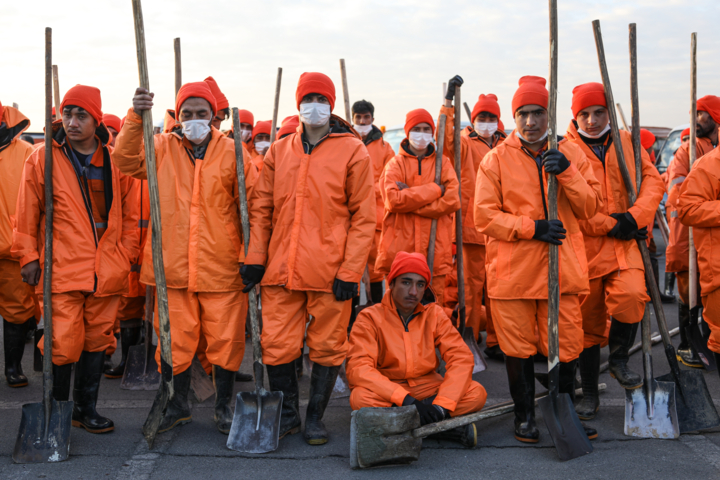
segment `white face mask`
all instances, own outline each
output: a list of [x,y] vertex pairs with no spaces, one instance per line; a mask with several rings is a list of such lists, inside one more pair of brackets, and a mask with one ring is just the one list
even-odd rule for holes
[[578,132],[583,136],[590,139],[595,139],[599,138],[609,131],[611,128],[609,121],[608,123],[605,127],[600,133],[596,135],[592,135],[586,132],[578,127]]
[[330,104],[312,103],[305,103],[300,105],[299,115],[302,122],[309,126],[318,127],[326,125],[328,123],[331,113]]
[[252,129],[241,129],[241,140],[246,143],[250,140],[252,133]]
[[210,133],[211,129],[209,120],[189,120],[182,122],[182,128],[183,134],[191,143],[201,143],[206,137]]
[[482,122],[474,122],[474,128],[478,135],[485,137],[492,135],[497,131],[498,126],[497,122],[488,123]]
[[354,125],[354,129],[362,136],[366,136],[372,129],[372,124],[368,125]]
[[547,138],[548,134],[547,129],[541,137],[533,142],[531,142],[527,140],[523,137],[518,129],[515,129],[516,133],[518,137],[519,138],[527,143],[536,143],[542,141]]
[[419,150],[423,150],[433,141],[433,137],[431,133],[414,132],[410,132],[408,138],[411,145],[414,149]]
[[254,144],[256,151],[261,154],[264,154],[269,147],[271,142],[267,141],[258,141],[254,143]]

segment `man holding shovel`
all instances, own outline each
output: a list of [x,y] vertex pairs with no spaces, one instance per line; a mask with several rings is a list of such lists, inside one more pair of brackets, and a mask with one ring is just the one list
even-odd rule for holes
[[[136,226],[138,221],[136,199],[131,193],[132,180],[121,173],[111,162],[110,133],[102,122],[102,105],[100,91],[94,87],[77,85],[66,92],[60,107],[62,121],[53,123],[53,148],[54,222],[53,234],[52,299],[53,396],[58,401],[68,401],[72,364],[76,362],[73,401],[72,424],[93,433],[103,433],[114,430],[113,421],[100,415],[95,410],[104,364],[105,351],[116,344],[113,328],[121,297],[127,290],[131,259],[137,256]],[[22,280],[36,287],[36,293],[42,296],[42,261],[45,255],[45,187],[44,183],[45,149],[41,145],[29,158],[25,164],[18,197],[12,254],[20,260]],[[38,346],[44,351],[42,338]]]
[[[203,335],[207,343],[205,354],[211,364],[216,394],[214,419],[219,432],[229,433],[232,417],[230,405],[235,376],[244,355],[247,295],[242,292],[240,269],[244,259],[241,232],[234,142],[210,125],[217,112],[217,103],[206,82],[195,82],[182,85],[176,97],[177,124],[170,132],[154,136],[162,214],[163,248],[170,320],[175,395],[168,405],[158,432],[167,431],[177,425],[192,421],[188,400],[191,377],[190,367]],[[139,87],[116,144],[114,160],[120,170],[138,179],[147,179],[141,111],[153,108],[152,94]],[[140,281],[147,285],[155,285],[151,243],[146,241]],[[248,162],[245,169],[247,189],[251,192],[255,174]],[[155,328],[158,333],[157,299],[155,309]],[[160,347],[156,352],[157,363],[161,368]]]
[[[612,138],[604,88],[602,84],[594,82],[577,86],[573,89],[572,110],[574,117],[567,129],[567,138],[581,149],[587,158],[595,178],[600,181],[603,204],[597,214],[588,220],[579,219],[587,257],[590,292],[580,296],[584,335],[583,348],[579,361],[584,397],[576,407],[579,418],[586,421],[594,418],[599,408],[598,383],[601,345],[607,339],[609,347],[609,372],[626,390],[643,386],[643,377],[628,368],[629,350],[634,343],[638,326],[643,317],[645,305],[649,300],[646,289],[643,262],[636,240],[647,240],[647,226],[653,220],[664,191],[664,184],[646,151],[642,151],[641,189],[633,206],[629,209],[627,191],[620,172],[613,142],[620,141],[626,158],[634,158],[631,134],[620,130],[621,139]],[[635,162],[628,162],[631,178],[635,178]],[[606,337],[606,323],[608,315],[612,318],[608,337]]]
[[[387,278],[389,289],[381,303],[365,309],[360,313],[351,333],[347,364],[347,374],[351,389],[350,403],[353,410],[368,407],[416,406],[422,425],[478,411],[484,406],[487,396],[485,389],[478,383],[472,380],[473,356],[442,307],[436,303],[430,280],[431,274],[424,254],[398,252]],[[438,434],[437,438],[457,441],[470,449],[477,444],[476,426],[471,424]],[[439,363],[436,347],[447,365],[444,378],[436,372]]]
[[[561,138],[558,149],[547,149],[548,123],[548,94],[543,77],[526,76],[521,78],[512,102],[516,129],[503,143],[487,154],[480,164],[475,195],[475,225],[486,237],[489,262],[487,271],[488,293],[492,301],[494,319],[500,347],[506,356],[506,366],[512,399],[515,405],[515,438],[522,442],[535,443],[539,440],[534,408],[534,356],[540,348],[542,354],[548,355],[548,242],[559,246],[561,279],[559,309],[559,329],[560,393],[567,393],[574,399],[574,381],[577,359],[582,350],[583,337],[579,295],[589,293],[585,249],[578,219],[589,219],[596,214],[602,203],[601,186],[593,175],[591,167],[580,147]],[[558,182],[558,220],[547,220],[547,175],[555,174]],[[596,431],[586,427],[589,439],[598,436]],[[541,341],[535,339],[536,327]]]
[[[331,114],[336,99],[334,83],[323,73],[302,73],[298,83],[296,98],[301,124],[297,131],[273,143],[265,156],[264,165],[251,197],[250,213],[251,233],[249,252],[241,272],[247,291],[262,281],[263,321],[262,342],[263,362],[266,366],[271,390],[284,392],[279,436],[300,432],[300,425],[298,382],[295,361],[301,353],[305,332],[310,359],[313,363],[304,435],[306,442],[311,445],[326,444],[328,437],[322,418],[348,349],[347,330],[351,312],[351,300],[358,292],[358,285],[365,268],[376,225],[372,164],[366,148],[347,122]],[[305,329],[307,314],[314,318]]]

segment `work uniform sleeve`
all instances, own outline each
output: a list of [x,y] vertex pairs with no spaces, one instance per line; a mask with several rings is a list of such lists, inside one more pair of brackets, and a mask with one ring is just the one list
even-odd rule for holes
[[435,345],[446,364],[446,373],[433,404],[439,405],[452,412],[465,394],[471,382],[474,362],[472,354],[459,333],[440,306],[434,304],[436,318]]
[[708,228],[715,227],[720,227],[720,186],[720,178],[706,169],[693,168],[679,189],[678,202],[679,217],[682,223],[687,226]]
[[276,144],[272,144],[266,154],[263,168],[254,184],[249,202],[250,230],[250,237],[248,254],[245,258],[245,263],[249,265],[266,265],[268,254],[268,248],[272,230],[272,219],[274,208],[274,201],[273,197],[275,176],[275,150]]
[[585,155],[580,148],[572,144],[565,143],[575,151],[572,153],[570,167],[560,174],[556,176],[559,184],[562,188],[563,193],[568,200],[571,208],[576,218],[586,220],[591,218],[602,208],[602,189],[601,185],[594,175],[590,164]]
[[346,366],[346,371],[349,383],[352,388],[361,387],[368,389],[388,402],[401,406],[404,399],[409,393],[406,389],[390,380],[377,369],[379,353],[379,341],[375,326],[367,312],[361,312],[353,326],[349,339],[349,347]]
[[35,260],[39,260],[38,239],[40,228],[40,218],[44,211],[45,199],[44,167],[45,157],[45,149],[43,145],[32,154],[24,164],[18,194],[16,206],[16,225],[13,231],[13,243],[11,249],[11,255],[18,259],[21,267]]
[[642,153],[641,171],[642,171],[641,187],[635,203],[628,211],[633,217],[639,226],[649,225],[653,221],[655,214],[664,194],[665,188],[664,184],[656,168],[652,163],[645,149],[641,149]]
[[459,196],[459,183],[451,162],[447,157],[443,157],[441,173],[441,182],[445,187],[445,193],[439,198],[432,202],[417,209],[414,213],[427,218],[438,218],[455,212],[460,208],[461,202]]
[[382,187],[381,193],[386,210],[395,213],[406,213],[413,212],[426,205],[440,198],[443,192],[438,185],[433,182],[428,184],[415,186],[401,190],[398,186],[396,182],[407,183],[397,156],[386,165],[380,180]]
[[141,181],[136,181],[129,177],[120,173],[119,180],[121,192],[122,209],[122,229],[121,242],[128,252],[131,263],[137,263],[137,259],[140,253],[139,223],[140,217],[140,206],[138,200],[140,197]]
[[[134,112],[131,107],[128,112],[124,125],[116,140],[115,147],[112,158],[113,162],[123,174],[143,180],[147,179],[143,131],[142,117]],[[159,148],[159,142],[155,140],[155,146],[156,158],[160,157]]]

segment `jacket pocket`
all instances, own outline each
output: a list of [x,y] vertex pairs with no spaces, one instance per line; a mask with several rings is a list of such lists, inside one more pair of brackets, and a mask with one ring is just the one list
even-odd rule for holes
[[496,274],[498,279],[505,280],[509,280],[511,273],[511,265],[512,253],[517,242],[507,242],[502,240],[498,240],[498,253],[496,262]]

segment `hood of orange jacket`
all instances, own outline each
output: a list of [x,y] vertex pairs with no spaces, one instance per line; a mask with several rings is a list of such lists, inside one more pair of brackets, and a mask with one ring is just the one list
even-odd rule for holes
[[348,123],[333,114],[329,133],[310,150],[303,138],[303,124],[295,132],[273,143],[265,156],[263,169],[254,188],[250,209],[251,233],[249,252],[246,263],[266,266],[262,285],[282,285],[290,289],[330,292],[335,278],[348,282],[359,282],[365,268],[375,232],[376,220],[372,164],[366,148]]
[[391,145],[384,140],[383,135],[379,128],[373,125],[364,142],[370,156],[373,168],[373,179],[375,192],[376,208],[376,220],[377,218],[376,231],[382,231],[382,221],[384,214],[384,204],[381,192],[380,177],[386,165],[395,155],[395,153]]
[[[594,176],[601,184],[603,204],[599,212],[590,219],[578,221],[583,234],[589,267],[589,279],[597,278],[612,272],[632,268],[645,269],[636,240],[620,240],[606,235],[615,226],[616,220],[609,214],[629,212],[641,228],[653,221],[655,213],[664,193],[664,184],[645,149],[641,149],[642,165],[642,176],[640,193],[632,208],[628,208],[629,204],[626,187],[621,175],[614,144],[610,134],[605,146],[604,163],[599,157],[597,152],[582,140],[575,121],[571,121],[567,131],[567,139],[579,146],[585,154],[592,168]],[[631,134],[621,129],[620,134],[625,161],[630,174],[630,178],[635,179],[635,165]]]
[[[475,195],[474,217],[477,228],[486,235],[488,293],[491,298],[504,299],[546,299],[548,294],[548,244],[532,238],[535,231],[534,220],[547,219],[547,175],[513,131],[503,143],[488,153],[480,164]],[[592,173],[592,168],[581,148],[566,139],[559,139],[558,148],[569,160],[571,166],[558,176],[558,216],[567,232],[560,249],[560,294],[579,294],[589,292],[588,268],[583,237],[578,220],[592,218],[602,206],[601,186]]]

